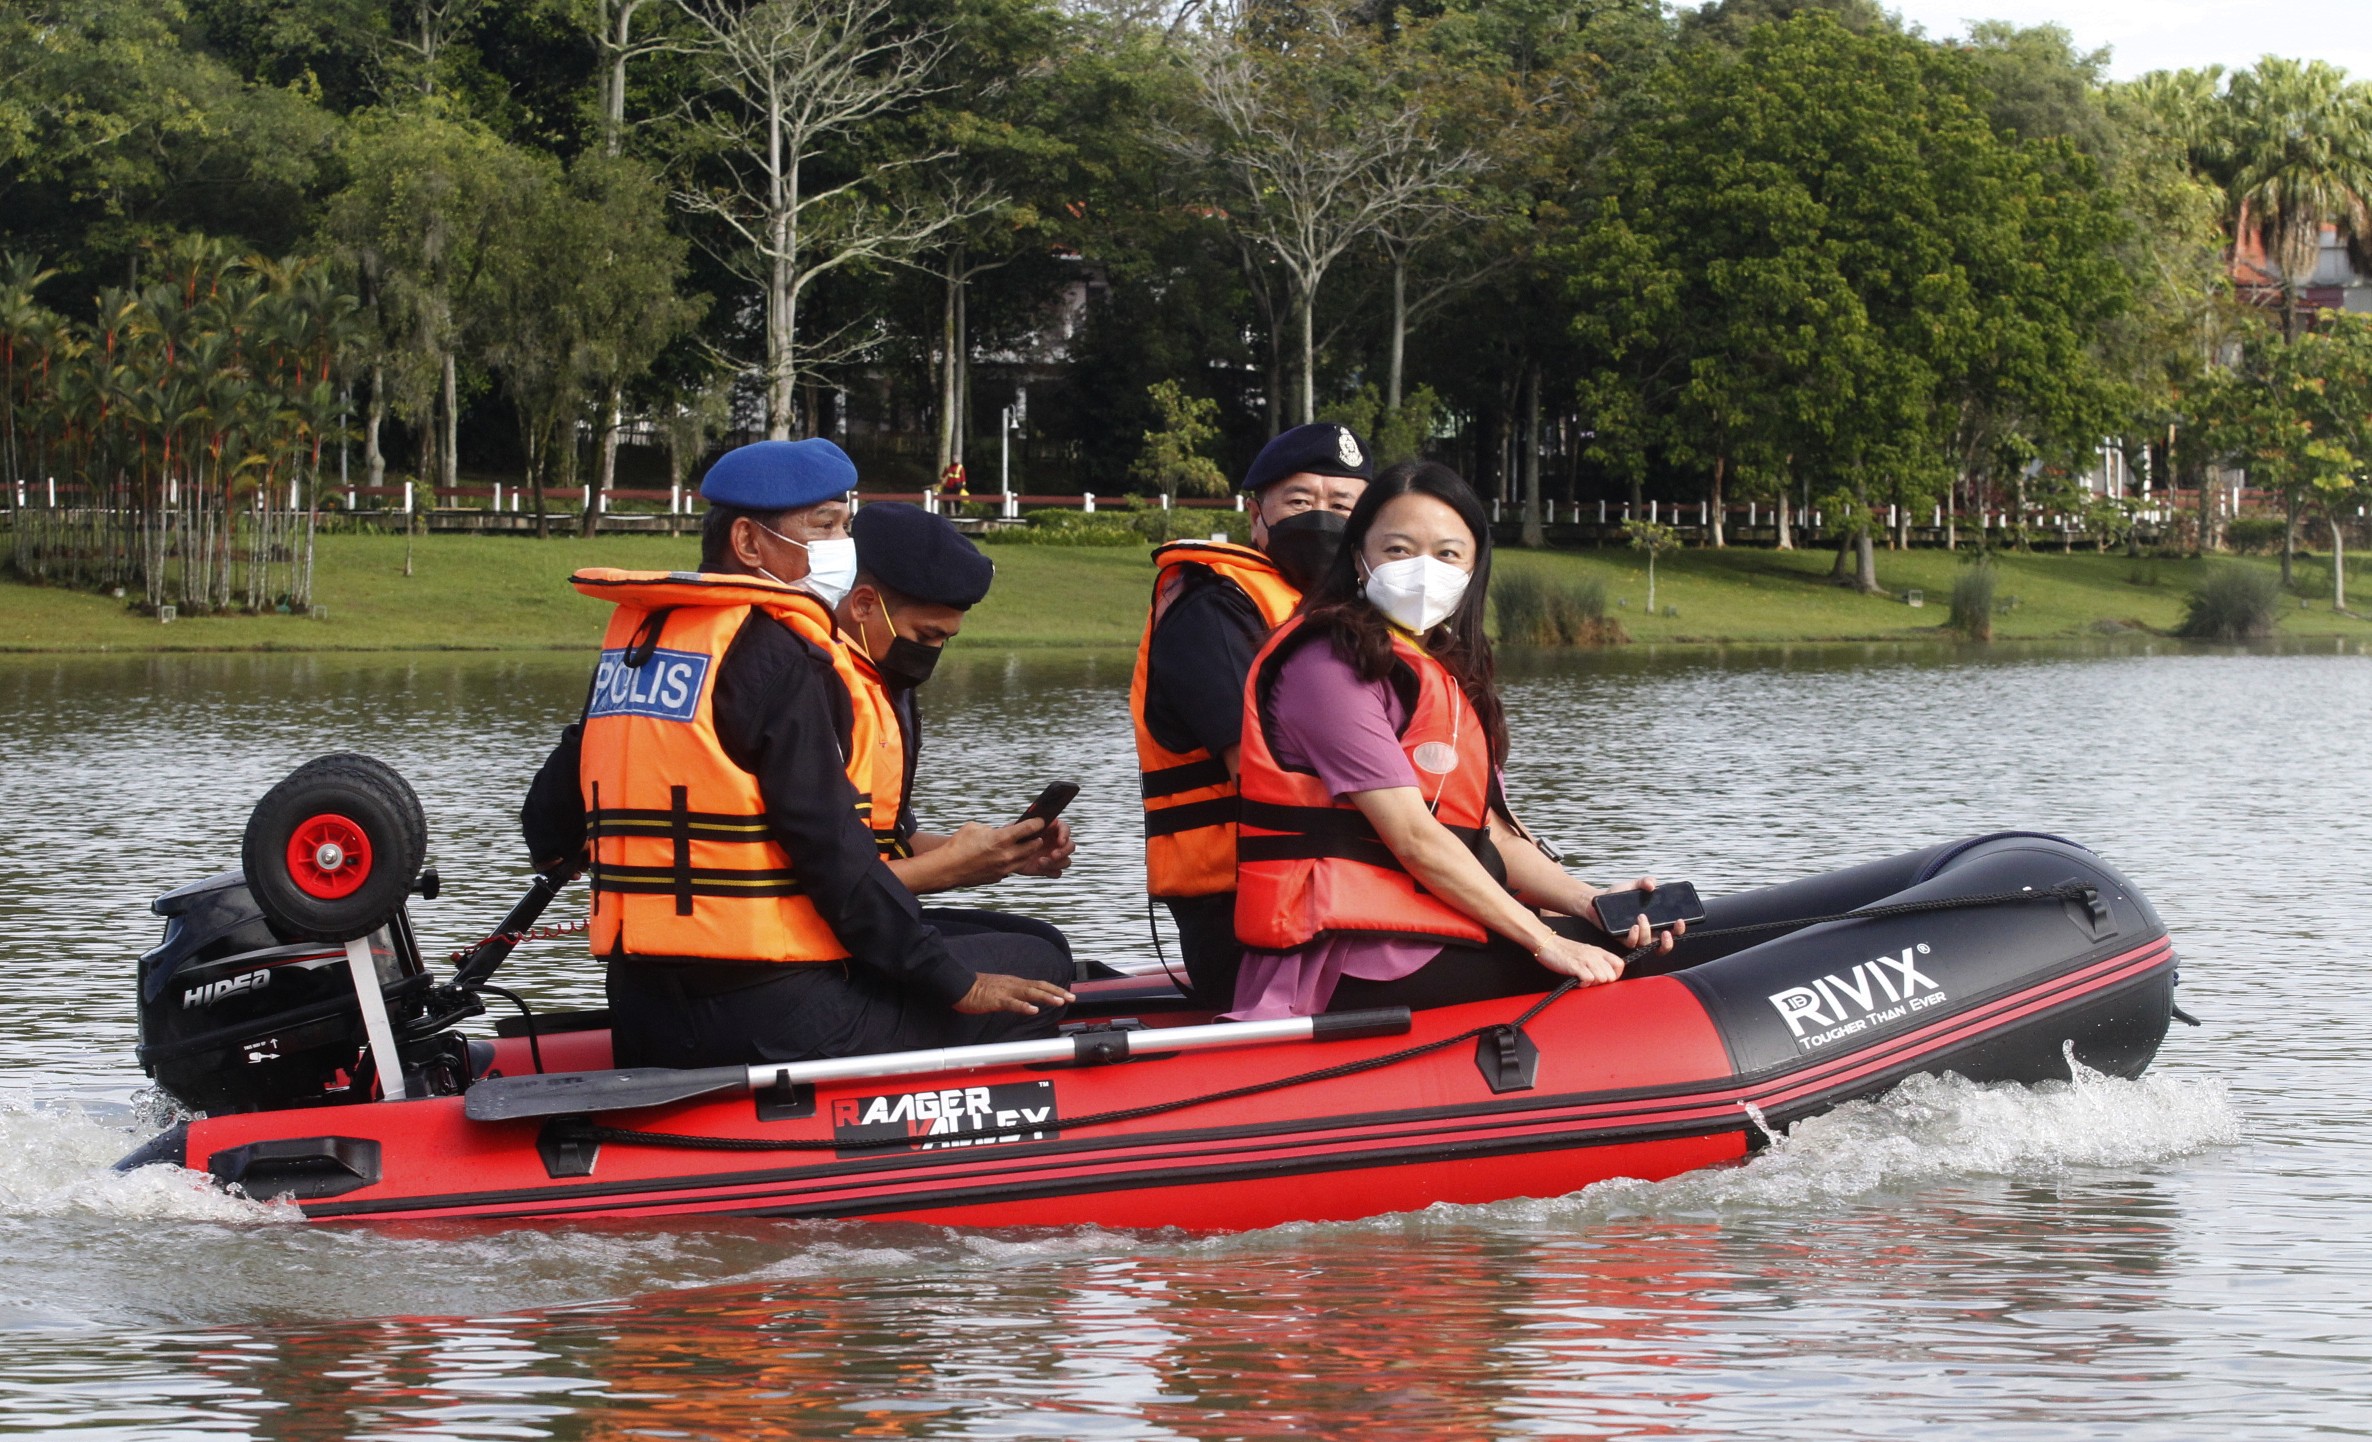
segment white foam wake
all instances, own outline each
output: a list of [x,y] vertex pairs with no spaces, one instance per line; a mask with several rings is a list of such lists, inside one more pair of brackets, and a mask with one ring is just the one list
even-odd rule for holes
[[50,1216],[75,1213],[117,1217],[262,1222],[301,1219],[293,1206],[264,1204],[233,1196],[211,1185],[205,1176],[178,1167],[154,1165],[118,1174],[112,1164],[144,1140],[150,1129],[136,1131],[92,1116],[79,1106],[47,1105],[0,1097],[0,1216]]
[[1794,1126],[1742,1166],[1707,1169],[1659,1182],[1616,1179],[1554,1201],[1502,1203],[1486,1208],[1437,1208],[1432,1211],[1533,1214],[1568,1222],[1655,1215],[1797,1211],[1862,1199],[1880,1192],[1980,1176],[2050,1181],[2078,1169],[2146,1166],[2241,1140],[2241,1123],[2221,1079],[2184,1080],[2153,1074],[2133,1081],[2107,1077],[2078,1065],[2072,1082],[1979,1085],[1956,1076],[1915,1076],[1881,1098],[1848,1104]]

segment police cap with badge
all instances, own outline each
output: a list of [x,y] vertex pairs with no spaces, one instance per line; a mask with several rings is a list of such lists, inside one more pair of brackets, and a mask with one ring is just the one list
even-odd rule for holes
[[987,595],[994,573],[993,563],[945,518],[906,503],[878,502],[863,506],[850,523],[860,571],[906,599],[967,610]]
[[1271,440],[1258,454],[1237,488],[1250,493],[1298,473],[1372,480],[1372,463],[1365,447],[1348,427],[1329,422],[1318,422],[1291,428]]

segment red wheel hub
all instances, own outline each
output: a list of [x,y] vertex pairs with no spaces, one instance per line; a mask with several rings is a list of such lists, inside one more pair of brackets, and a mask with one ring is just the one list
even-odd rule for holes
[[304,820],[295,829],[288,844],[287,859],[291,878],[306,895],[325,900],[337,900],[352,894],[367,881],[373,865],[369,840],[361,827],[345,816],[323,813]]

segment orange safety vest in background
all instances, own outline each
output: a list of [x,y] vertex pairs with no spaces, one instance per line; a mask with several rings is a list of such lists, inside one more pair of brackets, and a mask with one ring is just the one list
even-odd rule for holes
[[[770,831],[756,777],[725,754],[714,727],[714,687],[723,657],[754,609],[773,617],[824,652],[851,698],[853,726],[846,764],[859,815],[880,835],[894,826],[903,784],[903,754],[897,726],[878,687],[865,685],[820,599],[764,578],[685,572],[638,572],[595,567],[575,573],[576,590],[615,603],[582,730],[580,776],[592,848],[589,944],[597,957],[620,953],[643,959],[779,963],[832,962],[850,954],[801,891],[789,855]],[[888,820],[874,820],[886,795]]]
[[1132,677],[1130,697],[1145,817],[1148,892],[1161,901],[1222,894],[1235,887],[1235,822],[1237,787],[1223,759],[1202,748],[1173,752],[1155,739],[1145,720],[1149,661],[1154,632],[1197,568],[1237,587],[1250,598],[1270,630],[1282,624],[1300,603],[1301,596],[1258,549],[1223,542],[1175,541],[1154,550],[1158,574]]
[[[1488,940],[1487,928],[1450,904],[1422,890],[1355,805],[1336,800],[1313,772],[1287,770],[1276,760],[1268,738],[1267,700],[1280,659],[1289,653],[1303,622],[1297,618],[1279,630],[1255,659],[1247,689],[1241,758],[1241,822],[1238,835],[1235,928],[1246,947],[1278,951],[1296,949],[1327,933],[1359,933],[1432,938],[1479,944]],[[1399,736],[1425,799],[1438,820],[1472,846],[1485,827],[1493,788],[1489,742],[1470,704],[1443,665],[1395,630],[1392,637],[1396,665],[1415,677],[1415,700]],[[1322,638],[1305,638],[1308,644],[1330,644]]]

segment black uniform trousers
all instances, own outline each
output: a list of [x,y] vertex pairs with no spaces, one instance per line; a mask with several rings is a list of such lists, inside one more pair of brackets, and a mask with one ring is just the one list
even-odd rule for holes
[[[795,1061],[1054,1036],[1064,1009],[1042,1007],[1035,1017],[1005,1012],[972,1017],[925,1000],[880,971],[843,962],[818,964],[676,964],[612,958],[605,984],[613,1020],[614,1065],[682,1068]],[[1037,933],[1043,922],[1009,929],[926,914],[957,960],[975,972],[1002,973],[1069,986],[1077,970],[1066,946]],[[988,912],[1001,921],[1028,922]]]
[[1235,893],[1231,891],[1211,896],[1174,899],[1164,903],[1174,920],[1189,994],[1198,1002],[1222,1011],[1234,1006],[1235,989],[1244,949],[1237,939],[1234,924]]

